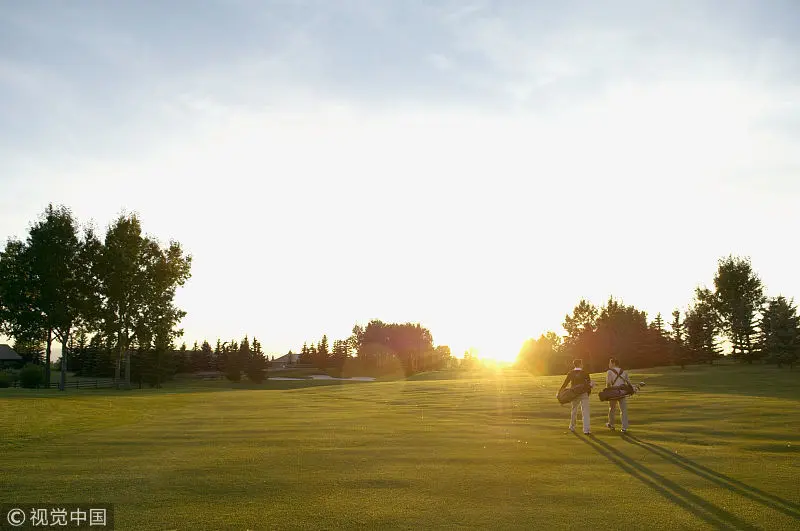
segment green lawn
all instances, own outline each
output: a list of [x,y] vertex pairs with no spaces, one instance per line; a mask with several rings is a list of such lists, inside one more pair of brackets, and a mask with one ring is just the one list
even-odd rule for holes
[[648,382],[644,392],[630,401],[631,437],[603,429],[606,406],[592,394],[593,438],[567,432],[569,410],[554,399],[561,377],[534,377],[507,371],[480,379],[445,373],[422,375],[406,380],[365,383],[271,382],[260,389],[238,389],[224,382],[197,382],[156,390],[33,391],[0,388],[0,424],[2,428],[2,465],[0,469],[0,502],[114,502],[118,529],[416,529],[429,528],[498,529],[797,529],[800,518],[800,373],[771,367],[726,365],[634,371],[634,379]]

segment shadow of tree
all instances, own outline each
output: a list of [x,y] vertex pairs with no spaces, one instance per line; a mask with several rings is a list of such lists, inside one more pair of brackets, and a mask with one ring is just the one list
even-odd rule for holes
[[687,458],[674,453],[653,443],[644,441],[634,436],[625,434],[623,440],[651,452],[660,457],[685,470],[754,502],[782,513],[800,521],[800,505],[770,494],[730,477],[726,476],[699,464]]
[[585,437],[575,434],[577,437],[624,471],[654,490],[671,502],[679,506],[717,529],[727,529],[756,530],[757,528],[741,519],[735,515],[711,503],[672,481],[642,465],[628,456],[604,442],[592,436]]

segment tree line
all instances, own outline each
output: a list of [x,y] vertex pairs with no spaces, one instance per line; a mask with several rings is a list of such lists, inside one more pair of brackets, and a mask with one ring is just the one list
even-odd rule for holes
[[104,348],[113,353],[110,360],[116,380],[120,383],[124,368],[125,382],[129,387],[134,366],[157,381],[174,342],[183,332],[175,327],[186,313],[174,305],[175,292],[190,276],[192,256],[185,254],[178,242],[172,241],[163,247],[156,239],[144,235],[136,214],[121,214],[107,229],[102,240],[91,226],[80,226],[69,208],[50,204],[39,218],[30,226],[26,239],[10,238],[0,254],[0,332],[14,339],[19,349],[27,356],[40,345],[44,346],[44,382],[50,385],[52,343],[57,340],[61,345],[60,382],[62,390],[73,352],[77,361],[93,348]]
[[794,301],[783,296],[769,297],[765,296],[763,283],[752,267],[750,259],[731,255],[720,259],[713,282],[713,288],[697,287],[688,309],[683,312],[675,308],[671,321],[668,325],[660,313],[648,323],[647,313],[611,297],[599,308],[585,299],[580,300],[571,313],[566,315],[563,326],[567,334],[563,338],[551,331],[525,342],[518,355],[516,364],[538,374],[560,374],[569,368],[571,359],[582,358],[589,371],[599,371],[605,368],[608,357],[618,357],[627,368],[640,368],[667,365],[685,365],[695,363],[711,363],[722,356],[722,343],[727,341],[731,348],[730,357],[749,363],[759,360],[793,368],[800,354],[800,321]]
[[335,340],[330,344],[326,334],[317,343],[305,341],[299,353],[298,363],[311,365],[323,369],[331,368],[339,370],[347,368],[348,372],[364,374],[378,374],[401,371],[406,375],[445,368],[451,366],[454,359],[448,346],[442,345],[434,347],[433,337],[430,331],[419,323],[387,323],[374,318],[365,326],[358,324],[354,325],[351,335],[346,338]]

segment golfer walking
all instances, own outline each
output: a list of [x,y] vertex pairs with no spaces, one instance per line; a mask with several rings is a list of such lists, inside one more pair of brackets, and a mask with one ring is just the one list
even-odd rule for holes
[[571,403],[571,418],[569,428],[574,433],[576,425],[578,406],[581,409],[583,433],[588,435],[591,434],[590,423],[590,417],[589,394],[593,385],[589,374],[583,370],[583,364],[581,359],[575,359],[573,362],[573,369],[569,371],[563,384],[559,390],[563,390],[569,384],[571,388],[582,384],[586,385],[587,391],[573,399]]
[[[615,418],[617,409],[621,410],[621,423],[622,427],[621,432],[623,433],[627,432],[629,424],[628,423],[627,396],[619,399],[609,399],[609,406],[608,421],[605,426],[613,431],[615,428]],[[619,367],[619,363],[617,359],[613,357],[609,359],[609,367],[606,378],[606,387],[618,387],[624,385],[631,385],[629,381],[627,373]]]

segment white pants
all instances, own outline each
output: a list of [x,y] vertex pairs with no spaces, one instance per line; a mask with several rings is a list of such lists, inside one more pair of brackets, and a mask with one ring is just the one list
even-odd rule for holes
[[571,411],[570,430],[574,430],[576,426],[577,415],[578,407],[580,407],[582,414],[583,433],[590,433],[590,420],[589,397],[588,393],[584,393],[571,402]]
[[609,406],[608,423],[613,427],[615,424],[615,415],[618,406],[621,411],[621,415],[622,429],[628,430],[627,396],[617,400],[609,400]]

